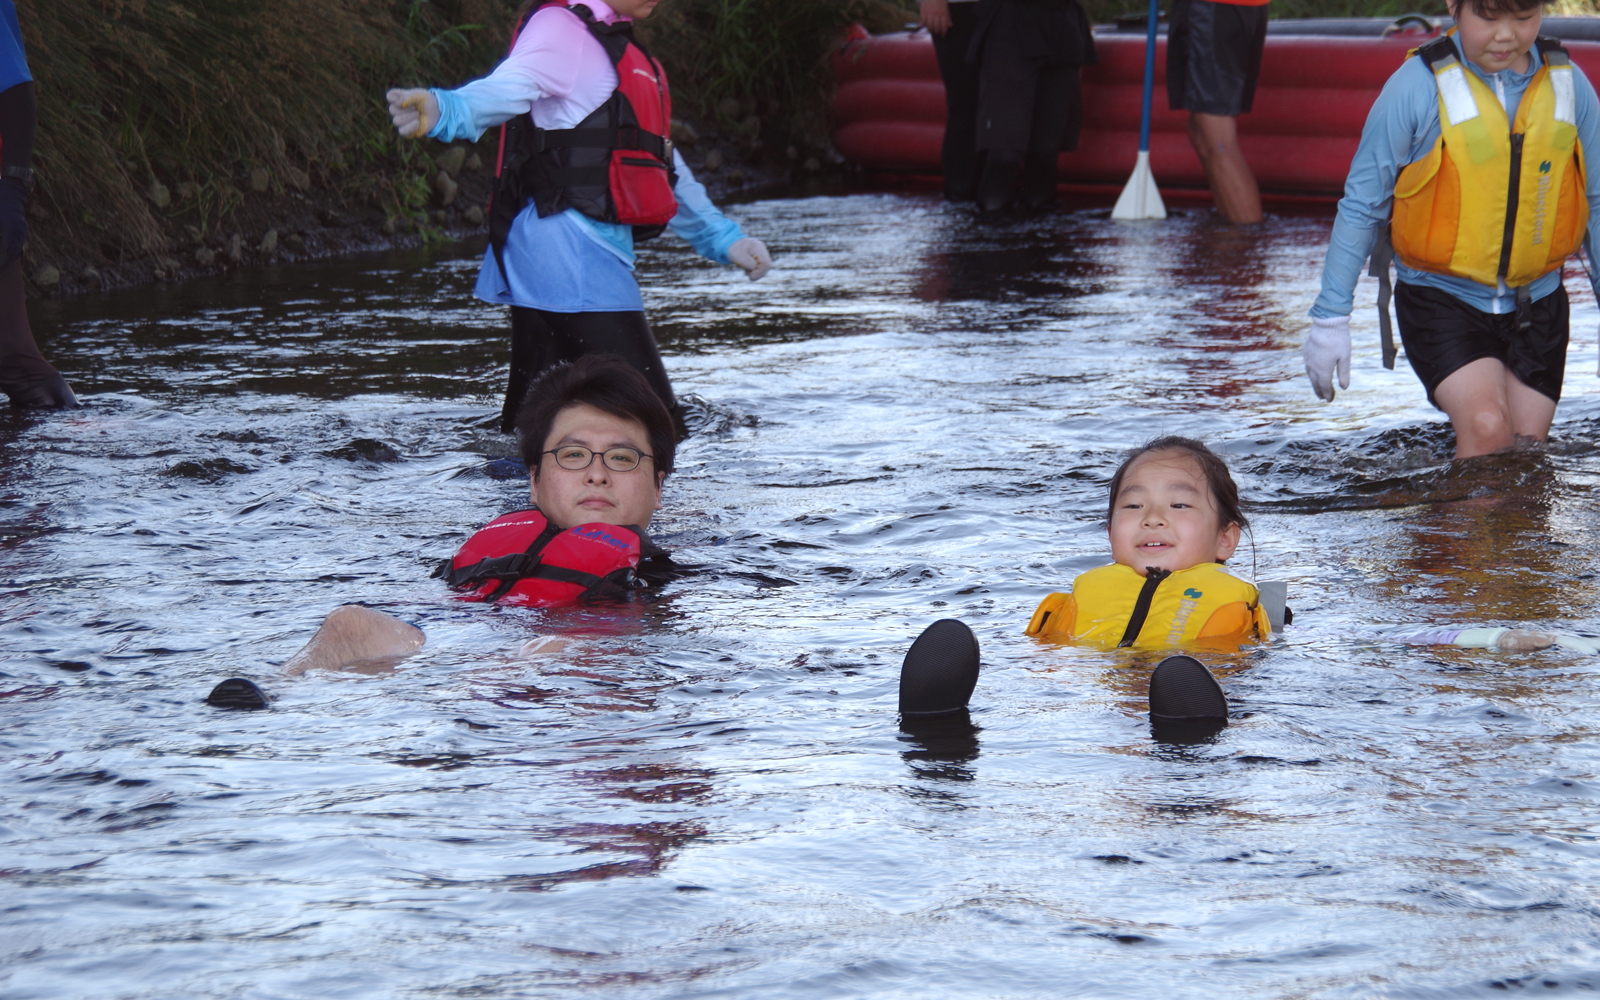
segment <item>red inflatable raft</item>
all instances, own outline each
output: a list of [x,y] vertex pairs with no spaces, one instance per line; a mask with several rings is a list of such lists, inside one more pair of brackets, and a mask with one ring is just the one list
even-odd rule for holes
[[[1446,19],[1410,17],[1399,20],[1363,19],[1271,22],[1253,112],[1239,119],[1240,145],[1264,193],[1330,202],[1340,194],[1368,112],[1383,85],[1412,48],[1437,35]],[[861,30],[836,53],[835,145],[843,156],[877,171],[938,175],[945,113],[944,93],[930,37],[923,31],[869,37]],[[1095,29],[1100,62],[1083,70],[1084,123],[1077,151],[1060,154],[1060,177],[1069,187],[1114,195],[1133,169],[1138,145],[1145,39],[1143,24]],[[1150,164],[1160,187],[1182,197],[1187,189],[1206,189],[1206,178],[1187,140],[1187,113],[1168,111],[1165,89],[1165,36],[1159,36]],[[1591,81],[1600,81],[1600,18],[1545,18],[1543,33],[1561,38]]]

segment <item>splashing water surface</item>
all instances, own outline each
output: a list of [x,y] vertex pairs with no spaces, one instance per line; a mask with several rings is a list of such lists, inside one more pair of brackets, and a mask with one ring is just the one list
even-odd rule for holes
[[[516,450],[493,426],[507,353],[504,314],[470,298],[477,251],[385,256],[36,306],[40,338],[89,403],[78,413],[0,417],[0,894],[0,997],[1146,998],[1572,995],[1600,988],[1596,660],[1557,650],[1521,655],[1387,643],[1378,626],[1408,622],[1596,626],[1596,307],[1581,277],[1571,280],[1576,337],[1554,443],[1547,452],[1448,464],[1451,438],[1408,370],[1380,369],[1371,287],[1360,292],[1354,384],[1331,405],[1312,399],[1295,350],[1318,277],[1327,219],[1276,219],[1257,233],[1218,229],[1198,215],[1120,226],[1093,212],[993,224],[928,198],[881,194],[754,202],[732,212],[773,245],[781,268],[756,285],[668,244],[643,253],[646,299],[693,426],[655,533],[698,572],[644,605],[516,612],[451,603],[429,573],[476,525],[525,502],[526,482],[495,477],[488,461]],[[1036,601],[1105,559],[1104,488],[1121,452],[1160,432],[1199,435],[1227,453],[1255,519],[1236,568],[1289,583],[1297,623],[1266,646],[1217,663],[1237,718],[1216,740],[1191,747],[1154,742],[1142,714],[1149,659],[1035,644],[1020,633]],[[900,657],[917,630],[947,615],[972,623],[985,650],[972,727],[902,734],[894,714]],[[327,611],[361,600],[423,625],[430,644],[390,674],[284,677],[278,669]],[[270,713],[223,713],[200,702],[213,682],[255,676],[276,700]],[[556,631],[581,640],[555,657],[516,659],[524,639]]]

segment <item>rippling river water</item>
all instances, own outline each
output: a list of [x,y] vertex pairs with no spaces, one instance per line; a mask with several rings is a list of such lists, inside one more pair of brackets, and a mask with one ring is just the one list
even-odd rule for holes
[[[1395,645],[1378,634],[1389,623],[1546,623],[1600,629],[1595,575],[1600,412],[1593,297],[1577,277],[1568,390],[1548,453],[1449,465],[1450,436],[1409,372],[1380,369],[1370,286],[1359,294],[1354,385],[1329,406],[1310,396],[1296,351],[1329,220],[1280,218],[1258,233],[1220,230],[1197,214],[1131,227],[1088,212],[992,225],[929,198],[880,194],[757,202],[731,212],[774,246],[780,269],[754,285],[673,245],[643,255],[646,299],[693,422],[656,534],[684,562],[708,567],[644,606],[537,612],[452,605],[428,572],[477,525],[524,502],[527,487],[485,468],[515,446],[493,431],[506,350],[503,314],[470,298],[476,251],[384,256],[36,306],[40,338],[87,399],[79,412],[0,420],[0,997],[1202,998],[1564,996],[1600,989],[1599,661],[1559,650],[1520,655]],[[1200,436],[1227,452],[1256,521],[1236,568],[1289,583],[1297,623],[1267,646],[1220,665],[1236,719],[1213,743],[1154,743],[1142,713],[1148,661],[1034,643],[1020,632],[1038,598],[1105,560],[1104,487],[1121,451],[1163,431]],[[985,653],[971,730],[902,734],[895,713],[898,664],[912,635],[952,614],[975,626]],[[389,675],[282,677],[280,665],[333,606],[356,599],[404,616],[429,631],[427,648]],[[270,713],[221,712],[200,700],[229,675],[255,676],[276,700]],[[529,635],[557,630],[583,640],[557,658],[515,659]]]

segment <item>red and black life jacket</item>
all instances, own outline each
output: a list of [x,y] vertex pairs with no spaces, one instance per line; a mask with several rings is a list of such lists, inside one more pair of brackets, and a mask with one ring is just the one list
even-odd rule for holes
[[633,38],[631,21],[623,20],[609,25],[599,22],[587,6],[551,0],[532,9],[513,32],[512,46],[535,12],[549,6],[563,7],[582,20],[608,54],[618,77],[618,86],[607,101],[572,129],[542,129],[535,125],[530,114],[517,116],[502,126],[495,187],[490,206],[490,237],[503,273],[503,249],[513,222],[531,197],[540,219],[572,208],[599,221],[633,226],[636,241],[658,236],[677,211],[670,130],[671,106],[666,76],[659,62]]
[[562,531],[539,511],[531,509],[503,515],[478,530],[439,571],[450,588],[466,592],[461,599],[524,606],[545,606],[595,598],[619,598],[642,586],[635,571],[642,557],[662,554],[641,529],[593,522]]

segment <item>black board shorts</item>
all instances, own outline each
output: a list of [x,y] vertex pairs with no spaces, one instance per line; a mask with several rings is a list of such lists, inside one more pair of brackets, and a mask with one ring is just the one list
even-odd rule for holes
[[1515,313],[1493,314],[1482,311],[1439,289],[1397,282],[1394,295],[1396,316],[1408,361],[1427,390],[1428,399],[1436,408],[1435,391],[1446,378],[1472,361],[1491,357],[1501,361],[1520,382],[1559,403],[1569,339],[1569,301],[1564,287],[1532,303],[1532,328],[1525,336],[1515,333]]
[[1246,6],[1203,0],[1172,0],[1168,35],[1166,77],[1170,109],[1225,116],[1236,116],[1251,111],[1263,54],[1268,17],[1268,6]]

